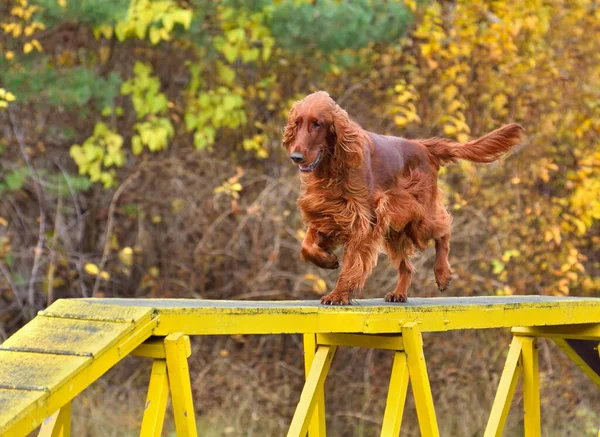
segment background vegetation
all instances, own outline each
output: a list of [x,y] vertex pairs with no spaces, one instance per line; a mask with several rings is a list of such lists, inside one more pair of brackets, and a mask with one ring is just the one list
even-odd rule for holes
[[[600,296],[600,50],[600,8],[595,0],[451,1],[160,0],[0,0],[0,342],[58,297],[104,296],[233,299],[316,299],[332,286],[336,275],[299,262],[298,251],[304,230],[295,206],[299,177],[280,147],[281,130],[291,102],[314,90],[325,89],[366,129],[406,137],[444,136],[464,141],[513,120],[523,125],[529,135],[523,147],[502,163],[480,168],[466,162],[443,170],[441,177],[455,221],[451,261],[455,275],[449,295],[495,295],[528,294]],[[281,435],[292,414],[302,381],[302,352],[299,337],[267,337],[197,339],[192,362],[199,420],[214,435]],[[443,435],[465,436],[482,434],[510,335],[504,331],[444,334],[425,339]],[[341,351],[329,381],[329,422],[333,435],[376,435],[382,415],[391,356],[382,352]],[[541,343],[545,435],[596,435],[599,396],[587,388],[588,381],[548,343]],[[76,406],[79,416],[93,416],[103,421],[75,421],[82,435],[118,435],[139,425],[148,367],[131,359],[101,382]],[[412,296],[435,296],[431,249],[415,261],[418,269],[410,292]],[[362,297],[380,297],[395,284],[395,272],[382,258]],[[406,435],[417,435],[414,410],[405,415]],[[513,432],[521,426],[517,414],[509,420]]]

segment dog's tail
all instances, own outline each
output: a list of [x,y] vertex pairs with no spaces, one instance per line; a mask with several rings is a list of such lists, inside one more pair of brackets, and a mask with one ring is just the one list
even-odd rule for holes
[[524,130],[520,125],[512,123],[504,126],[485,135],[479,138],[463,144],[441,138],[435,138],[420,140],[421,143],[426,146],[430,153],[438,159],[442,163],[455,162],[459,159],[464,159],[478,163],[489,163],[495,161],[520,142],[524,134]]

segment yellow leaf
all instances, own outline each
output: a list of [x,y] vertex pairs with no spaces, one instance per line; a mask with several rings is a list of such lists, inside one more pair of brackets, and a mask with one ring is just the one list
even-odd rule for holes
[[32,46],[36,48],[36,50],[40,52],[42,51],[42,47],[38,40],[35,39],[31,41]]
[[88,274],[93,275],[98,275],[100,271],[99,267],[95,264],[91,263],[87,263],[86,265],[85,263],[84,269]]
[[406,117],[401,116],[397,115],[399,116],[395,116],[394,119],[395,124],[401,127],[407,126],[406,125],[408,121]]
[[13,37],[18,38],[22,33],[22,28],[20,24],[16,23],[15,22],[12,33]]
[[121,261],[124,264],[128,267],[132,265],[133,259],[133,251],[131,247],[125,247],[119,252],[118,256]]
[[452,136],[456,134],[457,130],[457,128],[453,125],[449,124],[445,124],[443,130],[444,130],[444,134]]
[[0,225],[5,227],[8,226],[8,223],[6,219],[0,216]]
[[465,143],[469,141],[469,136],[466,134],[464,133],[462,133],[457,135],[457,140],[461,143]]
[[14,58],[14,52],[12,51],[7,51],[5,54],[5,58],[8,60],[10,60]]
[[161,37],[159,29],[152,27],[150,30],[149,34],[151,43],[155,45],[159,43],[161,39]]
[[30,53],[33,49],[33,45],[30,43],[28,42],[24,44],[23,50],[25,54],[26,54]]
[[458,93],[458,88],[454,85],[450,85],[444,89],[444,95],[448,101],[452,101],[454,98]]
[[100,277],[106,281],[108,281],[110,279],[110,275],[109,273],[105,271],[101,271],[99,274]]
[[313,283],[313,291],[318,294],[321,295],[325,293],[327,289],[326,287],[326,283],[323,279],[319,279]]
[[13,101],[17,98],[10,92],[6,92],[4,99],[9,102]]

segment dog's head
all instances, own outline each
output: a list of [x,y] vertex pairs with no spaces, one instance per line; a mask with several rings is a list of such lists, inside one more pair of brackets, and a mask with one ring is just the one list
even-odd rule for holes
[[356,132],[358,127],[351,122],[346,112],[324,91],[318,91],[307,96],[302,100],[294,103],[289,113],[288,122],[284,130],[283,139],[283,144],[292,160],[302,172],[312,172],[328,161],[331,156],[338,156],[352,167],[358,167],[362,161],[362,146],[352,147],[356,139]]

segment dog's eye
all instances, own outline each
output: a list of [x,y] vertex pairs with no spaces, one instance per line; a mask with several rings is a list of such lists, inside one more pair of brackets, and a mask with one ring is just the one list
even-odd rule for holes
[[312,124],[313,128],[317,129],[321,127],[322,126],[319,122],[315,121]]

